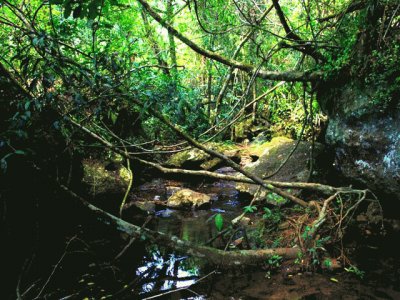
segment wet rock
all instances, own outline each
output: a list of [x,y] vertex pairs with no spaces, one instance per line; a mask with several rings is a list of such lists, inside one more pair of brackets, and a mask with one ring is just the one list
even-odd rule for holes
[[200,193],[193,191],[189,189],[183,189],[178,191],[169,198],[167,202],[167,206],[177,208],[191,207],[196,208],[204,207],[206,205],[210,204],[211,198],[211,197],[205,194]]
[[262,136],[269,135],[270,128],[270,124],[267,122],[259,120],[254,120],[250,117],[241,121],[237,122],[232,126],[231,139],[237,142],[244,142],[250,140],[259,135],[262,134],[260,137],[262,140]]
[[144,220],[140,219],[147,215],[154,214],[156,211],[156,206],[154,202],[152,201],[133,201],[126,204],[125,205],[123,209],[123,214],[124,218],[129,218],[129,221],[134,222],[141,222]]
[[135,204],[134,205],[141,210],[146,212],[149,213],[154,213],[156,210],[156,206],[154,202],[150,201],[137,201],[133,203]]
[[[244,166],[245,170],[262,178],[275,173],[281,165],[287,158],[289,154],[295,146],[296,142],[285,137],[277,137],[268,142],[254,148],[250,151],[255,155],[259,155],[259,159]],[[304,182],[308,180],[309,172],[309,163],[311,143],[307,142],[300,142],[296,150],[289,159],[285,165],[281,168],[279,172],[271,177],[269,180],[291,182]],[[254,196],[258,189],[257,185],[241,183],[237,183],[236,187],[239,192]],[[268,192],[262,189],[258,194],[257,199],[265,199],[272,204],[283,204],[284,200],[280,197],[268,196]],[[323,151],[323,145],[316,143],[314,151],[314,159],[320,155]],[[295,193],[299,191],[291,191]]]
[[171,186],[167,186],[166,189],[166,197],[168,198],[170,197],[177,192],[183,189],[182,187]]

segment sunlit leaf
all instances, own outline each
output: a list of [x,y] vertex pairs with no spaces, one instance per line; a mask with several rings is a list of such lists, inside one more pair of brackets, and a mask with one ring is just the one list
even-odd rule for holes
[[215,220],[215,224],[218,231],[221,231],[223,227],[223,217],[219,212],[217,215],[216,213]]

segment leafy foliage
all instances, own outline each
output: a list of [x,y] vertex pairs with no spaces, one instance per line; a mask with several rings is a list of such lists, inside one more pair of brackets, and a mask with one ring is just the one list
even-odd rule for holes
[[248,205],[250,206],[245,206],[243,209],[245,213],[252,213],[256,211],[257,209],[257,207],[256,206],[252,206]]

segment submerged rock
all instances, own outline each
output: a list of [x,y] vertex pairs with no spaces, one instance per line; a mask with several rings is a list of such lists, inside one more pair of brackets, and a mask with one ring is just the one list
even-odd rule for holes
[[[304,182],[308,180],[309,174],[309,163],[311,146],[311,142],[300,142],[297,148],[283,167],[276,173],[277,171],[296,145],[296,141],[283,137],[277,137],[259,146],[255,149],[251,150],[254,155],[258,155],[259,159],[255,162],[249,163],[244,167],[245,170],[262,178],[274,174],[269,180],[291,182]],[[286,200],[274,194],[272,195],[265,190],[260,190],[256,199],[265,199],[272,204],[283,204]],[[242,183],[237,183],[236,187],[239,192],[249,194],[254,197],[258,189],[258,185]],[[323,146],[316,142],[313,157],[315,158],[321,154],[323,150]]]
[[198,208],[205,205],[210,204],[211,198],[210,196],[197,192],[193,191],[189,189],[183,189],[176,192],[170,197],[169,198],[167,202],[167,206],[177,208],[189,207]]

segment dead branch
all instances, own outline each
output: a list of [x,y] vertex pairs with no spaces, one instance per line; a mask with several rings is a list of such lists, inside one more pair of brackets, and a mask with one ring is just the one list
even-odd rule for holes
[[[308,203],[301,199],[270,184],[265,183],[263,179],[247,171],[228,157],[218,152],[208,148],[199,142],[194,139],[189,135],[182,130],[176,125],[171,122],[165,115],[154,109],[148,108],[149,112],[160,120],[179,135],[184,139],[190,144],[199,149],[212,156],[220,159],[226,163],[230,167],[244,175],[246,177],[250,179],[255,183],[260,185],[264,188],[296,203],[304,207],[308,207]],[[136,99],[132,99],[132,101],[142,107],[143,107],[143,103]]]
[[[243,176],[236,176],[221,174],[213,172],[200,170],[198,171],[173,168],[168,168],[156,163],[152,162],[127,154],[117,146],[115,146],[86,127],[70,119],[67,119],[70,123],[77,127],[108,148],[124,157],[154,168],[165,174],[181,174],[195,176],[200,176],[223,180],[253,184],[257,184],[252,180]],[[297,182],[281,182],[268,180],[264,180],[264,184],[275,186],[279,188],[287,189],[291,188],[296,189],[311,190],[320,192],[327,195],[330,195],[339,191],[351,191],[352,189],[348,187],[334,187],[317,183]]]
[[229,268],[239,266],[245,266],[258,265],[262,263],[272,255],[279,255],[286,259],[292,259],[296,258],[300,249],[298,248],[278,248],[272,249],[250,250],[226,251],[204,246],[195,245],[187,241],[182,240],[175,236],[171,236],[161,232],[154,231],[131,224],[119,218],[108,213],[93,205],[63,185],[58,185],[61,190],[76,200],[90,211],[95,216],[97,220],[118,231],[127,234],[132,238],[141,238],[156,244],[197,257],[205,259],[210,263],[225,268]]

